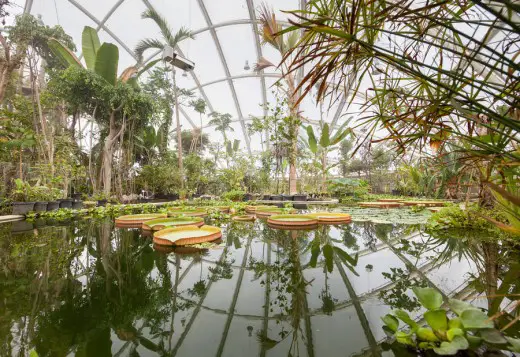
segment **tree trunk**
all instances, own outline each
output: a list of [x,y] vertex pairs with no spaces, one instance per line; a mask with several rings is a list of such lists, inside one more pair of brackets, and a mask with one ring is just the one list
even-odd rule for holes
[[124,130],[125,126],[124,121],[122,126],[120,129],[116,127],[115,120],[115,115],[120,110],[114,110],[110,116],[110,122],[109,133],[105,141],[102,154],[101,175],[102,182],[103,192],[106,196],[110,196],[112,185],[112,179],[113,157],[115,146],[119,137],[121,136]]
[[8,65],[4,65],[0,67],[0,103],[3,102],[5,95],[6,90],[9,83],[10,76],[12,72],[11,73],[10,69]]
[[321,188],[321,192],[325,192],[326,190],[327,170],[326,172],[327,164],[327,153],[325,149],[324,152],[322,154],[322,173]]
[[290,144],[289,163],[290,168],[289,171],[289,194],[293,195],[298,193],[297,188],[296,159],[297,161],[297,145],[298,131],[299,127],[298,122],[299,110],[295,103],[296,103],[296,89],[294,80],[294,76],[292,74],[288,74],[286,77],[289,93],[288,98],[288,102],[292,119],[293,127],[289,128],[291,140]]
[[112,133],[110,133],[109,136],[105,142],[102,155],[102,176],[101,174],[103,189],[103,193],[108,196],[110,195],[111,191],[112,167],[113,151],[113,141],[114,140],[110,139]]

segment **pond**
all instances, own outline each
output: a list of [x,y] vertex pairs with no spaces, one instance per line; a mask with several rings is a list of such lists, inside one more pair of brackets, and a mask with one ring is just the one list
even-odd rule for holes
[[485,309],[508,305],[507,298],[485,298],[485,294],[518,291],[518,281],[507,276],[518,262],[518,251],[496,242],[475,242],[468,237],[452,235],[433,237],[424,234],[418,225],[367,222],[356,221],[345,225],[320,227],[310,231],[289,231],[270,229],[264,221],[222,223],[223,239],[219,244],[170,250],[154,248],[150,237],[142,236],[140,229],[116,229],[111,221],[78,220],[62,226],[33,225],[23,222],[0,225],[0,356],[27,355],[32,348],[41,356],[280,356],[382,356],[403,355],[397,347],[386,345],[381,317],[397,307],[408,310],[413,317],[421,315],[420,305],[408,288],[415,286],[433,286],[446,297],[464,298]]

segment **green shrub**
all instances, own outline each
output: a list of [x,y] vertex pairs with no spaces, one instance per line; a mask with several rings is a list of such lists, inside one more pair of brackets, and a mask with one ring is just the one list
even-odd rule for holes
[[343,178],[337,178],[326,181],[328,184],[327,189],[330,194],[343,200],[343,199],[352,197],[354,201],[355,200],[359,199],[369,193],[370,186],[369,186],[367,181],[359,179]]
[[[403,310],[397,310],[382,317],[384,324],[383,329],[388,336],[395,339],[397,343],[406,345],[417,350],[432,350],[439,355],[455,355],[462,351],[479,349],[483,345],[489,346],[520,353],[520,340],[506,336],[503,332],[495,328],[493,321],[482,311],[466,302],[454,299],[449,300],[449,309],[443,309],[444,298],[436,289],[415,287],[413,291],[422,306],[427,310],[423,315],[426,324],[420,325]],[[407,328],[405,332],[400,329],[400,322],[404,322]]]
[[20,179],[15,179],[15,188],[10,195],[10,199],[13,201],[23,202],[46,201],[52,201],[62,197],[62,191],[58,189],[54,188],[50,188],[45,186],[32,186],[27,182]]
[[244,196],[245,196],[246,192],[241,190],[230,190],[232,191],[225,192],[222,196],[223,199],[234,201],[239,201],[243,200]]
[[[433,214],[428,221],[426,229],[430,230],[459,229],[461,228],[466,229],[485,230],[494,229],[494,227],[487,221],[480,216],[491,213],[489,210],[485,212],[476,208],[477,207],[472,206],[465,210],[463,210],[459,205],[450,205],[443,208],[439,211]],[[496,212],[491,215],[496,216]]]

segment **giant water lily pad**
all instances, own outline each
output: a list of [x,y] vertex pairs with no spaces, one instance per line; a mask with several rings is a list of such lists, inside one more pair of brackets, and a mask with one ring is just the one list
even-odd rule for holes
[[256,217],[253,215],[239,215],[241,216],[236,216],[232,217],[233,222],[234,221],[245,222],[250,222],[255,221]]
[[402,201],[402,205],[403,204],[406,206],[415,206],[434,207],[441,207],[445,206],[445,202],[439,201]]
[[169,210],[168,213],[168,217],[186,216],[191,217],[203,217],[207,216],[207,212],[205,210],[201,209],[191,209],[189,210]]
[[[256,213],[257,217],[268,217],[272,215],[279,215],[284,213],[284,209],[270,206],[266,207],[260,208],[257,208]],[[290,212],[294,212],[296,211],[292,209],[288,211]]]
[[357,222],[368,221],[375,223],[409,224],[425,224],[431,215],[431,212],[424,210],[417,212],[412,211],[410,208],[394,209],[368,208],[352,207],[345,207],[340,211],[350,214],[353,221],[359,221]]
[[198,227],[204,225],[204,220],[199,217],[170,217],[168,218],[164,218],[156,219],[148,221],[142,223],[142,229],[149,231],[156,231],[170,227],[190,225],[194,225]]
[[358,205],[361,207],[374,208],[397,208],[402,206],[402,203],[398,202],[361,202]]
[[318,222],[318,218],[308,215],[290,214],[285,215],[273,215],[269,217],[267,222],[271,224],[281,225],[286,226],[301,226],[316,225]]
[[166,214],[155,213],[151,214],[142,214],[128,215],[120,216],[115,219],[116,226],[121,227],[141,227],[143,222],[155,219],[162,218],[166,218],[167,216]]
[[343,223],[350,222],[352,218],[350,214],[338,212],[314,212],[307,215],[312,217],[317,218],[319,223]]
[[190,245],[213,241],[220,238],[222,235],[220,228],[211,226],[204,226],[200,227],[194,226],[182,226],[180,227],[167,228],[155,233],[153,240],[155,244],[162,245]]

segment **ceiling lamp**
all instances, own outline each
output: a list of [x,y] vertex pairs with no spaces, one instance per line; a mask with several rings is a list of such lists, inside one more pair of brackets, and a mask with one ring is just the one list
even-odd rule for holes
[[183,77],[187,77],[188,76],[186,71],[184,71],[182,75]]
[[248,60],[245,61],[244,70],[245,70],[247,71],[251,69],[249,64],[248,61]]

